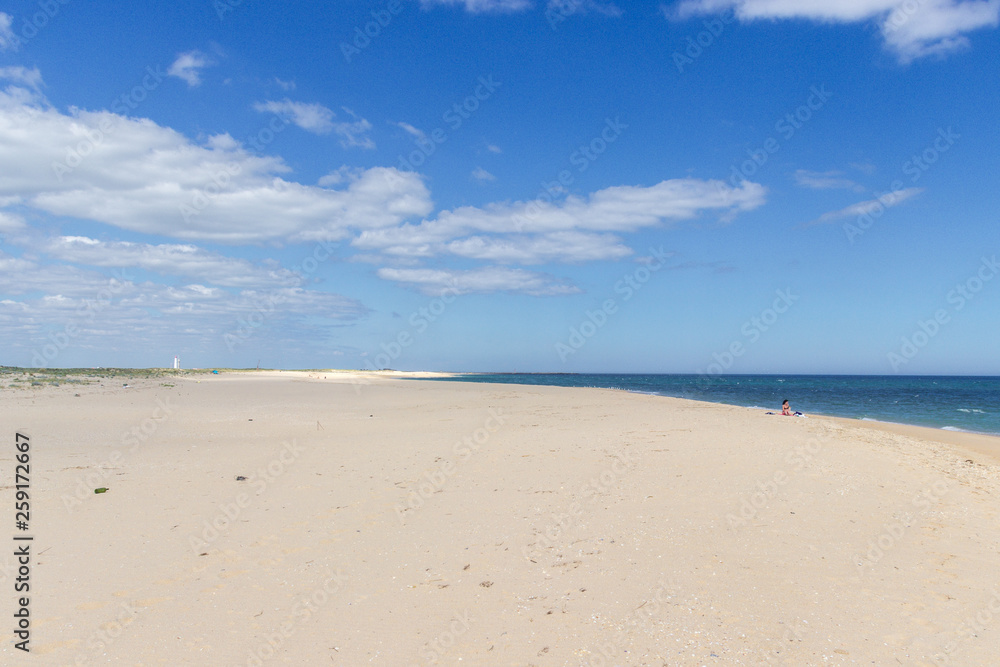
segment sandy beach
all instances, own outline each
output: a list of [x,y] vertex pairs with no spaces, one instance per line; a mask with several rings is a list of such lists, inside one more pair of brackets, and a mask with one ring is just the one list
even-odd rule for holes
[[17,567],[13,546],[3,549],[0,609],[8,624],[2,664],[281,665],[989,665],[1000,652],[1000,521],[1000,438],[846,420],[766,416],[763,411],[609,390],[438,382],[391,374],[277,371],[177,377],[3,390],[0,422],[6,445],[0,456],[2,514],[10,539],[15,536],[15,432],[27,434],[31,442],[30,656],[14,648]]

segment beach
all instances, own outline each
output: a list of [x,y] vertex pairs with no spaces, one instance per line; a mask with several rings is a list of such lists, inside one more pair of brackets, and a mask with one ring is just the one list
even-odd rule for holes
[[15,537],[15,433],[30,437],[30,593],[14,593],[18,569],[12,545],[0,559],[0,609],[10,624],[22,595],[30,595],[30,656],[5,641],[0,659],[4,664],[281,665],[987,665],[1000,652],[1000,520],[1000,438],[832,418],[789,419],[746,408],[600,389],[442,382],[402,373],[260,371],[192,374],[3,390],[0,415],[6,446],[0,454],[0,505],[9,536]]

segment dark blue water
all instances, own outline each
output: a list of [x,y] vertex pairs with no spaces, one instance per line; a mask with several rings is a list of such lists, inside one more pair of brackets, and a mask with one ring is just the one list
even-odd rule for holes
[[448,380],[520,384],[610,388],[780,411],[782,400],[789,399],[792,409],[806,413],[864,419],[1000,435],[1000,377],[892,376],[739,375],[719,376],[677,375],[551,374],[469,374],[453,377]]

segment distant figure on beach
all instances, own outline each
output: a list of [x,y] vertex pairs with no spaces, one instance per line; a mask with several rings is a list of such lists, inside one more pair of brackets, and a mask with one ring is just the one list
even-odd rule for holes
[[803,413],[797,411],[793,412],[790,408],[789,402],[786,398],[782,404],[782,410],[781,414],[785,416],[803,416]]

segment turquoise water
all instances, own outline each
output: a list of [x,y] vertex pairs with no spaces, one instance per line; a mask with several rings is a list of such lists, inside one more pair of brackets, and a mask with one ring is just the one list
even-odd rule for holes
[[610,388],[780,411],[782,400],[788,398],[792,408],[805,413],[864,419],[1000,435],[1000,377],[891,376],[741,375],[713,376],[681,375],[550,374],[470,374],[450,378],[451,381],[493,382],[519,384]]

